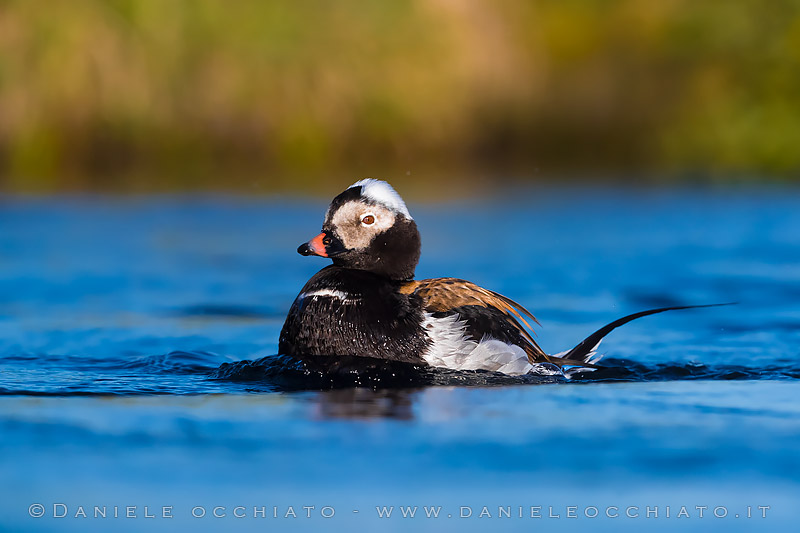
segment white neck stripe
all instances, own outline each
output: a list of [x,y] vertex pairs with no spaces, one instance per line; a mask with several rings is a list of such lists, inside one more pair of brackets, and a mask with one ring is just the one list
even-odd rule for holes
[[302,293],[299,295],[299,299],[304,299],[310,297],[329,297],[338,299],[344,301],[348,299],[347,293],[341,291],[329,289],[321,289]]

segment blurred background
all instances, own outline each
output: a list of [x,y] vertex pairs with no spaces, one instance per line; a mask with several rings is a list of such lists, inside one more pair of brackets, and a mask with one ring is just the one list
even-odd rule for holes
[[327,179],[347,183],[366,175],[386,178],[407,190],[457,180],[463,187],[500,180],[611,180],[624,182],[798,180],[800,159],[800,0],[656,0],[418,1],[396,2],[314,2],[111,0],[72,0],[68,2],[0,0],[0,190],[25,192],[221,190],[271,192],[312,190]]

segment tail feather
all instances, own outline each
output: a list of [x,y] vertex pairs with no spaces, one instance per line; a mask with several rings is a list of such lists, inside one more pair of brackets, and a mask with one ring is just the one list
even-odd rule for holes
[[598,368],[593,363],[600,359],[596,357],[596,350],[602,339],[616,328],[636,319],[647,316],[667,311],[691,309],[733,305],[733,303],[724,303],[720,304],[715,304],[680,306],[665,307],[643,311],[628,315],[612,322],[599,329],[590,335],[570,350],[549,357],[555,364],[562,365],[574,365],[587,368]]

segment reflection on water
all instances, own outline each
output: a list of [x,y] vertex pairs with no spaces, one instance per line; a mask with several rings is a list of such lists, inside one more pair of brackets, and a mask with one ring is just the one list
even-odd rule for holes
[[323,419],[350,418],[354,419],[387,418],[409,420],[414,417],[414,399],[419,393],[419,389],[380,389],[376,390],[360,387],[336,389],[321,392],[315,396],[313,401],[315,408],[313,416]]

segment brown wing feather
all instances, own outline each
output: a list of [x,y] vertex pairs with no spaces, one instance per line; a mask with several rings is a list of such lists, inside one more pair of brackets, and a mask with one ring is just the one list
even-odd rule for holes
[[[426,310],[433,312],[445,312],[463,306],[475,305],[499,310],[505,315],[508,323],[518,330],[525,341],[524,349],[531,363],[549,361],[550,359],[534,340],[530,333],[532,329],[525,317],[529,318],[539,325],[538,320],[526,309],[516,302],[506,297],[465,280],[454,278],[436,278],[423,280],[405,282],[400,288],[400,292],[404,294],[415,294],[424,300]],[[522,326],[517,319],[521,320],[526,327]]]

